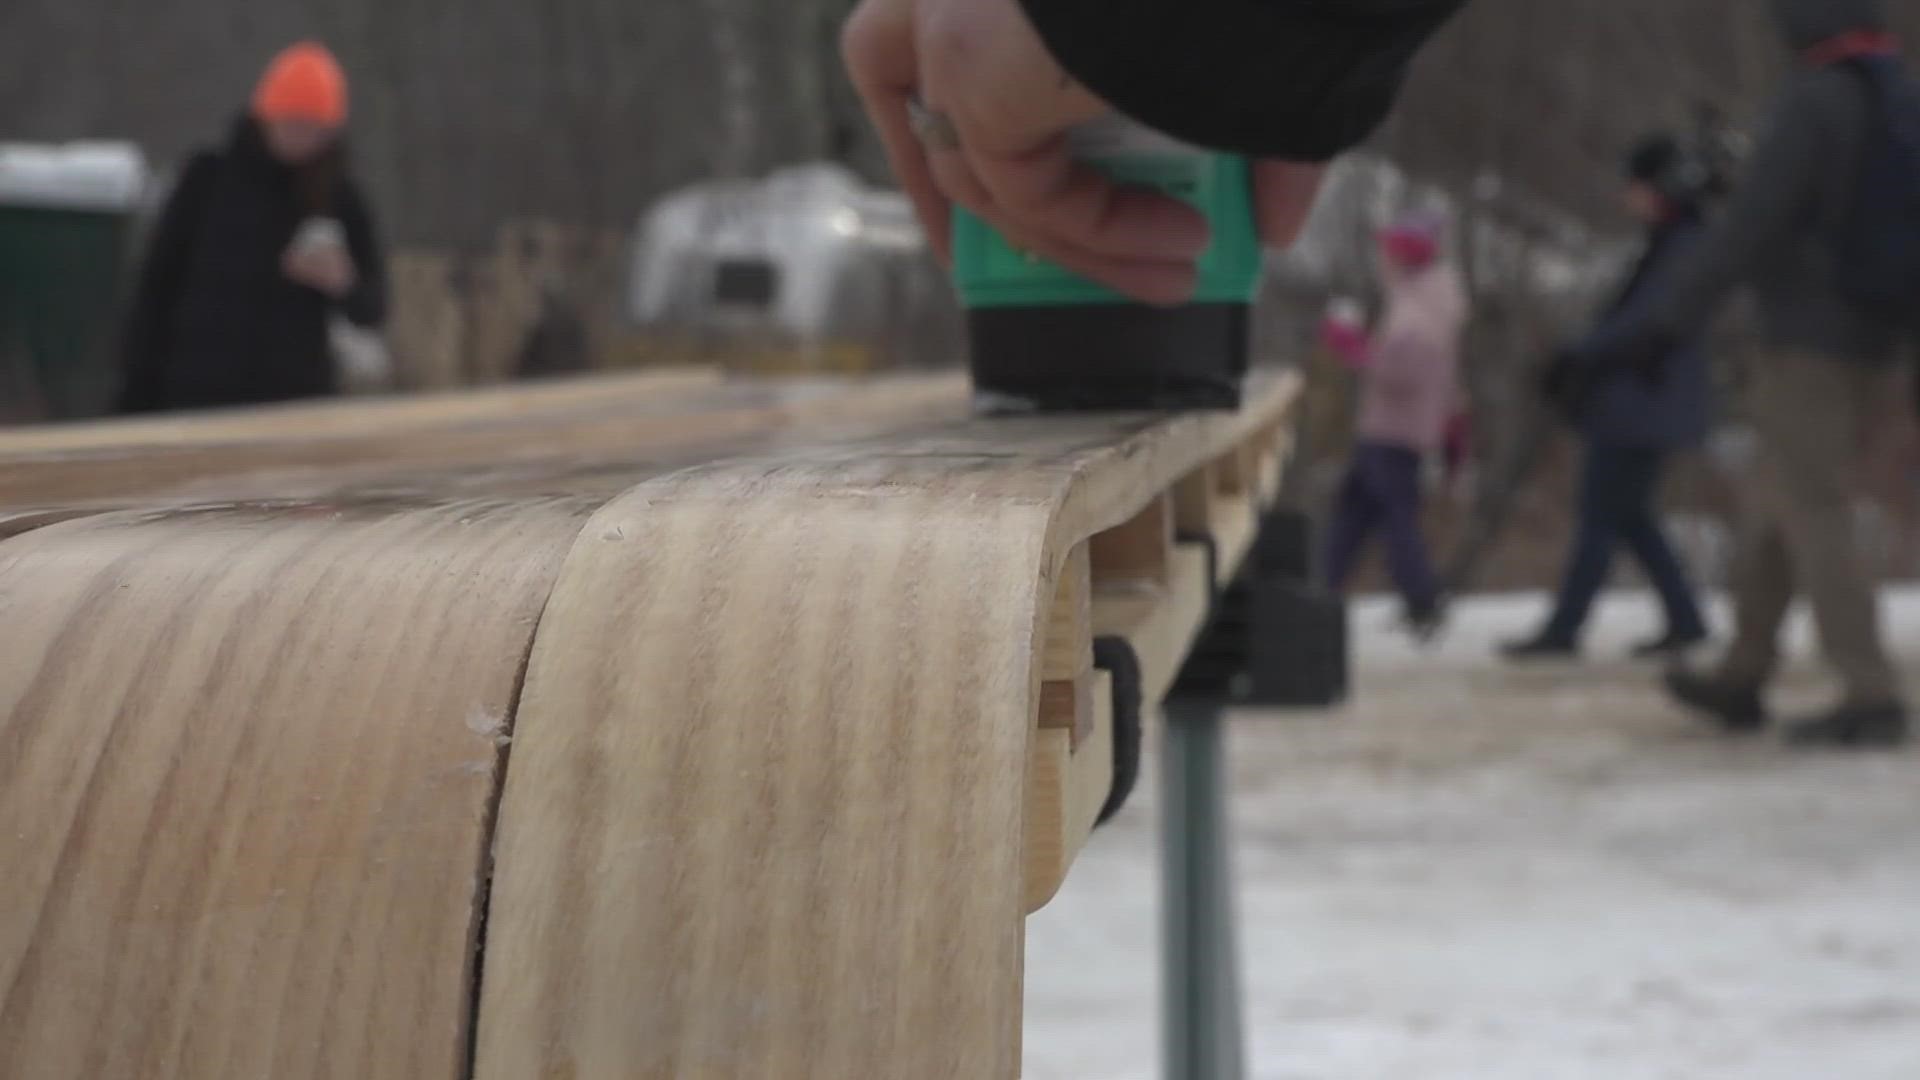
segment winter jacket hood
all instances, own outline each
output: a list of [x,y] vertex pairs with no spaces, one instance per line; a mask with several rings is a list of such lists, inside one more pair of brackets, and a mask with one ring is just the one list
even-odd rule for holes
[[1887,24],[1883,0],[1771,0],[1774,15],[1795,51],[1804,50],[1850,31],[1884,29]]

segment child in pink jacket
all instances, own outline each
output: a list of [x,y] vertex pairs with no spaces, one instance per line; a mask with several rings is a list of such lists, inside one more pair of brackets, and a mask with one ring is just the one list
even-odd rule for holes
[[1359,556],[1375,533],[1384,533],[1392,578],[1405,603],[1410,624],[1423,634],[1439,626],[1441,598],[1420,526],[1422,462],[1427,454],[1442,449],[1457,408],[1460,341],[1469,312],[1462,277],[1442,253],[1442,222],[1429,216],[1407,216],[1381,233],[1380,265],[1387,303],[1384,316],[1370,335],[1354,322],[1330,317],[1324,333],[1328,344],[1360,370],[1362,383],[1356,447],[1335,506],[1325,565],[1330,588],[1345,591]]

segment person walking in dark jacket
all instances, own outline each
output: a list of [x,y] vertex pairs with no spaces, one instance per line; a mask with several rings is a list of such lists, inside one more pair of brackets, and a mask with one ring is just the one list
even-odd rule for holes
[[1768,722],[1762,694],[1778,667],[1778,638],[1797,590],[1809,595],[1825,655],[1844,683],[1844,699],[1829,713],[1793,726],[1789,741],[1812,746],[1885,746],[1905,741],[1909,724],[1896,675],[1882,642],[1875,588],[1856,533],[1852,482],[1880,402],[1895,391],[1899,326],[1849,300],[1837,272],[1839,241],[1858,196],[1862,164],[1881,115],[1873,89],[1847,61],[1898,55],[1879,0],[1772,0],[1775,15],[1802,62],[1777,102],[1727,211],[1638,331],[1617,350],[1630,363],[1706,321],[1733,287],[1750,284],[1758,294],[1766,346],[1750,373],[1748,410],[1759,441],[1735,585],[1736,640],[1717,668],[1705,674],[1676,670],[1668,679],[1674,697],[1733,731],[1757,731]]
[[297,44],[274,59],[224,149],[200,153],[186,166],[155,227],[124,335],[123,411],[138,412],[245,405],[327,395],[337,391],[329,322],[338,315],[369,328],[385,322],[386,288],[382,255],[370,210],[346,169],[347,84],[338,63],[322,46]]
[[1706,231],[1699,203],[1706,172],[1692,164],[1676,139],[1661,134],[1643,140],[1628,157],[1626,200],[1630,211],[1649,228],[1646,247],[1617,296],[1589,336],[1564,351],[1550,377],[1550,394],[1577,425],[1587,441],[1574,543],[1550,617],[1540,633],[1503,650],[1513,660],[1574,657],[1591,607],[1607,580],[1616,548],[1623,545],[1637,558],[1663,604],[1666,632],[1634,650],[1642,658],[1678,653],[1705,641],[1708,631],[1688,575],[1661,527],[1656,507],[1659,484],[1672,453],[1700,444],[1707,432],[1711,382],[1708,362],[1700,340],[1678,340],[1653,361],[1658,370],[1638,371],[1599,362],[1612,340],[1660,299],[1685,259],[1698,247]]

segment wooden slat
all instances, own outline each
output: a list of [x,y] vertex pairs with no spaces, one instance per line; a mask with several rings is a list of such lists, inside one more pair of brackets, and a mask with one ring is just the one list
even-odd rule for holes
[[[1255,538],[1257,513],[1277,496],[1281,448],[1275,430],[1265,431],[1221,461],[1234,463],[1230,473],[1219,463],[1206,473],[1211,489],[1200,499],[1201,484],[1195,479],[1187,488],[1190,535],[1207,535],[1218,548],[1221,580],[1208,581],[1209,556],[1201,543],[1172,544],[1173,497],[1161,497],[1127,524],[1096,536],[1090,544],[1095,585],[1092,624],[1095,635],[1125,637],[1141,661],[1144,709],[1154,716],[1205,624],[1216,587],[1232,578],[1245,559]],[[1111,784],[1111,684],[1105,682],[1095,707],[1096,729],[1077,749],[1047,730],[1036,748],[1028,798],[1028,910],[1047,904],[1059,888],[1104,803]]]
[[[173,436],[163,443],[122,442],[123,431],[108,424],[97,447],[7,452],[8,445],[36,444],[31,432],[0,440],[0,508],[150,498],[175,490],[232,496],[258,492],[262,485],[247,478],[295,472],[340,474],[356,468],[368,475],[481,466],[492,468],[545,459],[606,455],[615,450],[734,440],[789,424],[878,415],[961,416],[966,400],[965,381],[953,376],[917,377],[870,384],[836,381],[730,385],[678,374],[660,378],[642,375],[607,384],[595,382],[598,397],[561,396],[553,409],[524,407],[483,412],[453,407],[456,423],[418,422],[364,430],[334,419],[318,437],[297,423],[279,430],[253,422],[241,427],[246,439],[227,430],[239,420],[211,417],[160,428]],[[133,423],[132,432],[147,431],[147,424]]]
[[1066,731],[1070,739],[1070,748],[1075,748],[1091,733],[1093,722],[1091,690],[1092,674],[1090,669],[1070,679],[1045,681],[1041,686],[1038,710],[1038,725],[1041,729]]
[[1029,766],[1025,841],[1025,910],[1031,914],[1050,902],[1063,884],[1079,850],[1087,838],[1111,788],[1113,747],[1113,709],[1111,677],[1103,671],[1089,677],[1089,698],[1093,730],[1076,751],[1060,731],[1043,729],[1036,741]]
[[162,447],[249,446],[288,441],[391,435],[398,431],[423,431],[517,417],[530,418],[611,404],[714,389],[723,379],[714,368],[674,368],[627,375],[598,375],[535,383],[520,383],[465,391],[382,398],[336,398],[280,405],[0,429],[0,460],[15,464],[35,457],[120,450],[142,452]]
[[1042,730],[1033,744],[1028,769],[1027,813],[1024,825],[1023,911],[1031,914],[1049,904],[1064,883],[1073,858],[1071,849],[1078,845],[1070,821],[1074,754],[1062,731]]
[[1284,479],[1285,464],[1291,452],[1291,440],[1277,432],[1264,446],[1260,457],[1257,490],[1264,505],[1271,505],[1280,496]]
[[1067,730],[1070,749],[1076,748],[1092,733],[1093,716],[1091,692],[1092,638],[1090,629],[1091,579],[1088,545],[1074,547],[1057,574],[1039,662],[1041,681],[1038,720],[1040,728]]
[[1213,586],[1208,580],[1208,555],[1199,544],[1183,544],[1176,546],[1167,585],[1148,589],[1122,588],[1096,592],[1093,615],[1094,632],[1100,636],[1124,636],[1133,646],[1142,665],[1143,697],[1149,703],[1159,703],[1169,691],[1207,617],[1212,602]]
[[[1248,484],[1230,492],[1222,481],[1224,458],[1189,473],[1173,490],[1176,536],[1183,540],[1211,539],[1218,549],[1217,586],[1224,586],[1231,581],[1257,532],[1260,507],[1265,500]],[[1230,457],[1238,461],[1242,453],[1237,450]]]
[[1193,470],[1179,480],[1172,493],[1176,536],[1204,535],[1211,532],[1216,514],[1216,505],[1220,499],[1210,462]]
[[1059,572],[1048,616],[1041,662],[1041,679],[1046,682],[1075,680],[1092,668],[1092,650],[1089,626],[1091,591],[1090,563],[1088,546],[1083,544],[1075,548],[1068,556]]
[[1091,574],[1097,585],[1111,585],[1118,582],[1149,583],[1165,581],[1173,543],[1173,507],[1171,496],[1160,496],[1151,500],[1142,512],[1119,527],[1095,535],[1090,542]]
[[1256,539],[1259,524],[1258,509],[1250,497],[1242,496],[1216,504],[1216,514],[1211,533],[1219,553],[1218,578],[1215,585],[1223,587],[1232,581]]
[[[1097,672],[1093,687],[1094,712],[1097,719],[1094,735],[1071,755],[1065,814],[1066,828],[1059,880],[1063,884],[1081,846],[1089,837],[1112,790],[1115,745],[1113,688],[1110,674]],[[1051,896],[1036,902],[1030,890],[1029,912],[1044,905]]]
[[1253,486],[1253,473],[1256,468],[1254,446],[1256,438],[1220,458],[1215,467],[1216,488],[1221,494],[1229,496],[1242,496],[1248,494]]

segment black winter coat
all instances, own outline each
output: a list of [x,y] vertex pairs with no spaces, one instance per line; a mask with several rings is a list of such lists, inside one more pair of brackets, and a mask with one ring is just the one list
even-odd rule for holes
[[1594,359],[1606,356],[1621,334],[1632,332],[1642,317],[1661,302],[1681,267],[1704,240],[1707,228],[1699,213],[1690,210],[1651,230],[1645,251],[1619,293],[1588,336],[1570,350],[1574,363],[1588,365],[1593,391],[1582,417],[1582,430],[1596,445],[1675,450],[1697,445],[1706,437],[1711,419],[1712,381],[1707,351],[1697,335],[1673,338],[1670,349],[1658,358],[1658,377],[1650,380],[1638,372]]
[[1364,140],[1389,112],[1418,49],[1466,0],[1022,0],[1023,7],[1049,48],[1070,75],[1121,112],[1156,129],[1198,145],[1293,161],[1323,161]]
[[[138,412],[245,405],[327,395],[337,390],[328,323],[336,311],[364,327],[382,324],[387,310],[383,256],[370,212],[355,184],[342,175],[316,194],[296,171],[272,157],[255,122],[242,118],[225,150],[202,152],[186,167],[156,226],[125,331],[122,411]],[[280,263],[302,222],[316,215],[340,220],[359,279],[353,291],[340,302],[286,277]]]

